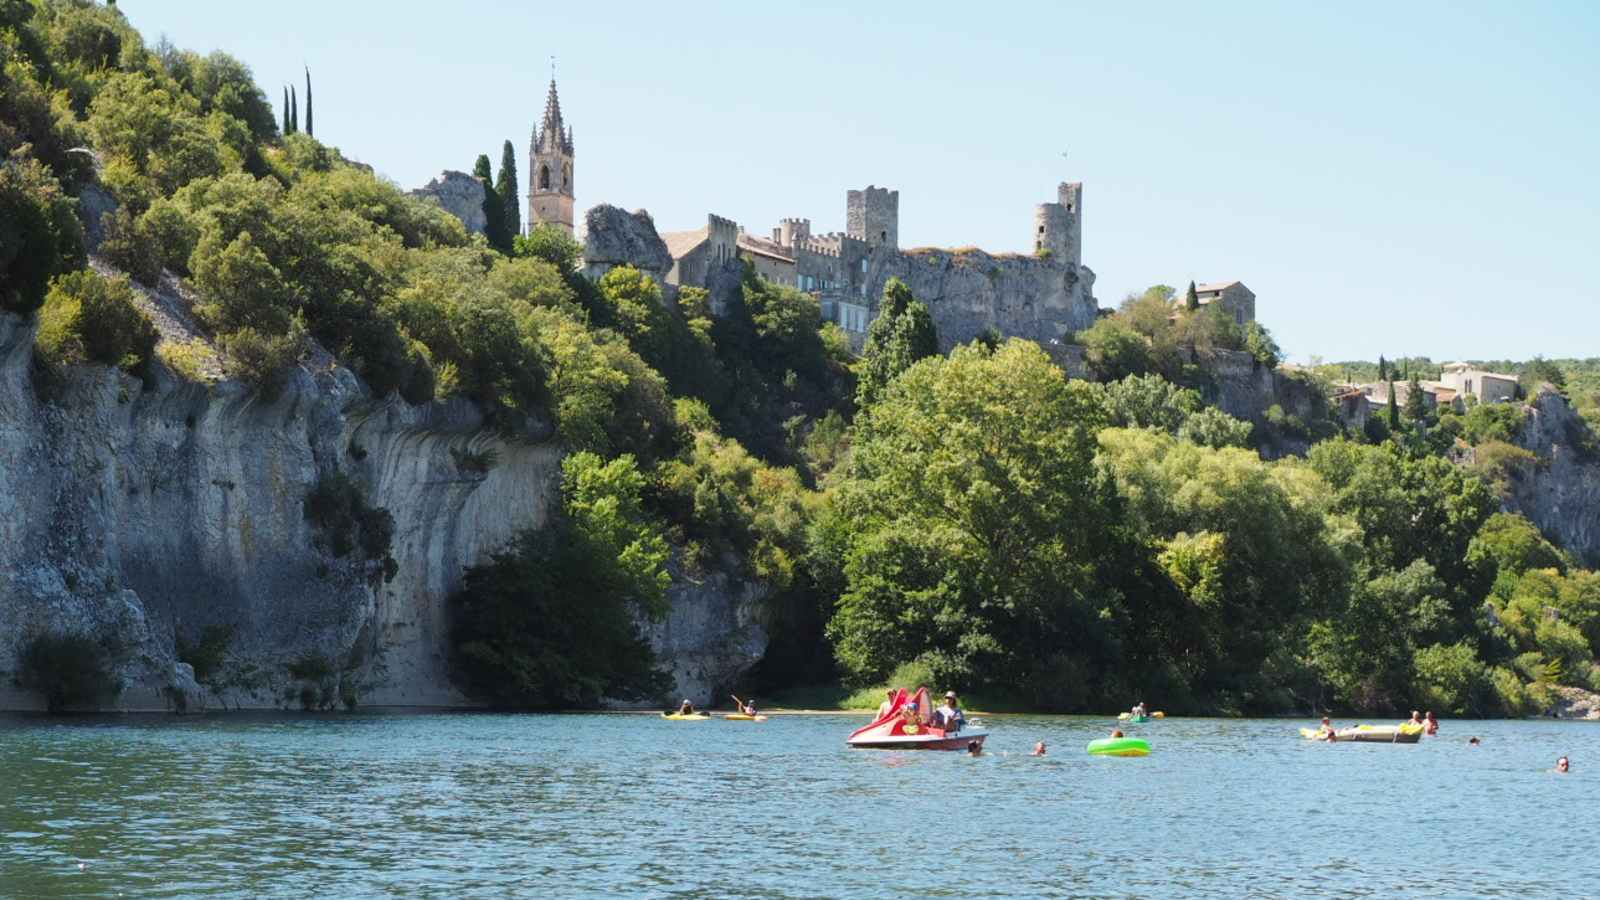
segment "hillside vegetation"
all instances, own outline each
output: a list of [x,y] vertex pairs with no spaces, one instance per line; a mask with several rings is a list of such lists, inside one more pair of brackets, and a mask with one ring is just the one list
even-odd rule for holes
[[[193,293],[192,311],[225,371],[272,399],[319,346],[358,373],[374,395],[418,404],[455,396],[475,402],[506,435],[554,435],[568,448],[559,513],[549,528],[522,536],[470,573],[453,603],[455,665],[466,690],[505,707],[592,706],[607,697],[657,697],[663,685],[635,619],[661,615],[671,558],[689,574],[727,566],[772,588],[763,614],[773,645],[747,685],[761,691],[839,681],[858,689],[907,671],[1026,708],[1067,711],[1119,708],[1141,695],[1171,711],[1271,712],[1318,707],[1378,712],[1423,705],[1445,714],[1524,714],[1544,709],[1557,683],[1599,687],[1600,580],[1498,504],[1493,473],[1451,464],[1458,441],[1510,444],[1517,422],[1407,418],[1383,435],[1344,435],[1335,420],[1240,422],[1205,404],[1209,349],[1244,350],[1269,369],[1280,355],[1265,329],[1174,306],[1172,290],[1152,289],[1080,336],[1098,381],[1069,381],[1036,344],[989,335],[941,358],[927,307],[891,281],[858,359],[811,297],[745,273],[741,304],[714,318],[703,292],[688,288],[669,303],[658,284],[627,266],[592,282],[577,272],[581,248],[556,229],[540,228],[497,247],[303,132],[286,134],[247,68],[228,56],[148,46],[114,8],[77,0],[0,1],[0,309],[36,319],[41,366],[112,365],[147,376],[205,379],[207,370],[144,319],[132,287],[176,275]],[[128,279],[88,271],[76,199],[90,190],[115,198],[99,251]],[[342,483],[339,509],[356,510],[361,552],[381,562],[389,551],[383,516]],[[1307,458],[1266,462],[1255,451],[1261,428],[1293,428],[1317,442]]]

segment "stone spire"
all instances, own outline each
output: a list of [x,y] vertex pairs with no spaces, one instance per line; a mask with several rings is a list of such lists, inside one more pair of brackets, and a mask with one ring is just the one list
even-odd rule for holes
[[538,145],[547,152],[558,150],[570,155],[573,151],[570,129],[564,125],[556,83],[552,76],[549,87],[542,125],[538,139]]

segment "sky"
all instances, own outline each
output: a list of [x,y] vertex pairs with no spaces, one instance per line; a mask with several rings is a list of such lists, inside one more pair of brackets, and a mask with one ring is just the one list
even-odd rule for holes
[[650,211],[661,231],[698,228],[712,211],[763,235],[783,217],[809,217],[815,231],[844,230],[844,192],[871,184],[899,190],[901,246],[979,246],[995,252],[1028,250],[1034,203],[1053,201],[1058,181],[1084,182],[1083,256],[1103,307],[1151,284],[1241,280],[1258,295],[1257,311],[1291,359],[1600,357],[1600,3],[1490,3],[901,3],[623,2],[445,4],[396,0],[279,0],[269,3],[120,0],[119,7],[152,43],[163,34],[180,48],[226,51],[247,63],[273,103],[311,67],[317,137],[408,189],[488,153],[498,168],[502,141],[513,141],[526,190],[528,138],[543,109],[554,56],[563,111],[574,132],[577,209],[603,203]]

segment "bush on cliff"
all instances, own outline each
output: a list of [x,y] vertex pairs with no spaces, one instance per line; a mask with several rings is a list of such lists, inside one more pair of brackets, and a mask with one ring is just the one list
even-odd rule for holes
[[48,285],[53,276],[82,266],[84,259],[81,229],[75,214],[73,198],[66,196],[50,170],[20,149],[0,163],[0,311],[26,314],[38,308],[44,301]]
[[336,557],[344,557],[358,548],[364,560],[382,564],[386,577],[392,577],[397,567],[390,554],[394,530],[394,517],[384,508],[371,506],[359,486],[342,472],[331,472],[323,475],[305,498],[303,506],[304,517],[319,527],[328,550]]
[[65,274],[54,281],[39,314],[39,328],[36,338],[37,351],[46,359],[57,364],[78,364],[93,363],[120,367],[129,372],[141,371],[152,358],[159,335],[155,327],[134,302],[134,292],[125,276],[103,277],[92,271],[84,270]]
[[462,589],[451,598],[455,671],[465,691],[499,706],[518,708],[580,708],[597,706],[605,699],[660,699],[671,688],[672,680],[656,669],[653,651],[638,629],[642,620],[660,618],[665,612],[668,546],[641,504],[645,478],[628,455],[607,463],[591,453],[577,453],[563,463],[563,509],[547,526],[525,532],[487,563],[468,570]]
[[18,684],[23,688],[41,694],[50,712],[59,712],[71,707],[95,706],[116,696],[122,688],[112,671],[114,654],[101,642],[82,634],[42,634],[25,643],[19,655]]

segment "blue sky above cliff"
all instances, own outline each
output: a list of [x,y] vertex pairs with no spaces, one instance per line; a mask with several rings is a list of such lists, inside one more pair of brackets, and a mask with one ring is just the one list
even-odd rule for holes
[[1053,199],[1058,180],[1085,181],[1085,252],[1102,306],[1148,284],[1240,278],[1258,294],[1258,312],[1292,358],[1600,356],[1600,114],[1600,6],[1585,3],[1338,6],[1146,3],[1121,14],[1104,5],[921,3],[911,15],[854,3],[697,3],[479,4],[470,14],[433,3],[281,0],[271,5],[158,0],[122,0],[121,8],[152,42],[161,34],[192,50],[224,49],[246,61],[272,100],[313,68],[318,136],[409,188],[448,168],[464,169],[511,138],[525,172],[528,132],[542,111],[552,53],[575,146],[578,209],[602,202],[650,210],[663,231],[699,227],[710,210],[762,233],[783,216],[810,217],[816,230],[843,230],[844,191],[871,183],[900,190],[901,244],[1025,249],[1033,204]]

